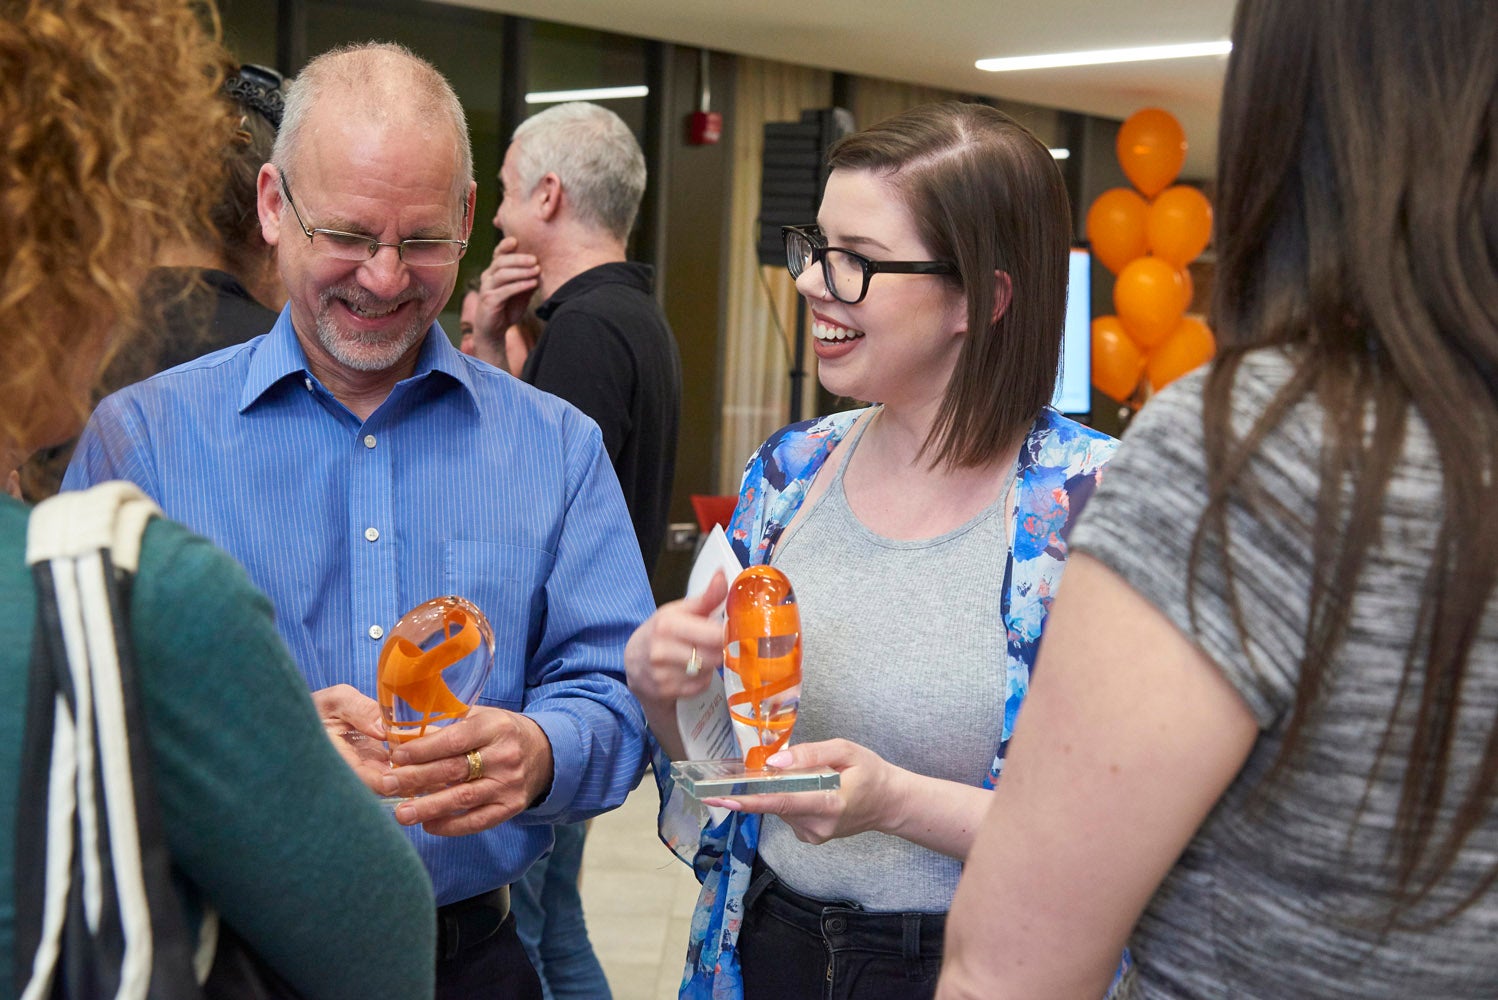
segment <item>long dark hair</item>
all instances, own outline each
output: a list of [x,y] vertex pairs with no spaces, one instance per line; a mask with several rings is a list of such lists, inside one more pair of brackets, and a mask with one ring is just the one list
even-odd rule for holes
[[[955,261],[968,307],[968,331],[925,447],[933,453],[932,463],[972,467],[991,461],[1028,429],[1053,394],[1058,372],[1066,302],[1071,225],[1070,208],[1062,176],[1046,146],[1014,119],[992,107],[971,103],[947,102],[919,106],[838,141],[827,154],[831,169],[874,170],[900,190],[924,246],[936,259]],[[993,322],[995,270],[1010,275],[1011,303],[997,322]]]
[[[1441,469],[1440,507],[1432,511],[1434,544],[1405,658],[1403,680],[1378,752],[1380,761],[1406,754],[1392,841],[1390,926],[1404,921],[1450,871],[1461,847],[1493,810],[1498,774],[1498,725],[1490,726],[1478,770],[1465,788],[1447,788],[1463,685],[1498,572],[1498,215],[1498,22],[1490,0],[1240,0],[1223,102],[1216,218],[1221,238],[1212,319],[1222,348],[1205,384],[1204,415],[1210,498],[1193,554],[1227,542],[1227,507],[1235,502],[1269,514],[1275,503],[1245,470],[1259,443],[1300,403],[1313,400],[1324,417],[1319,486],[1312,523],[1314,576],[1299,683],[1274,775],[1303,749],[1346,631],[1351,600],[1379,537],[1387,490],[1400,460],[1411,410],[1428,429]],[[1234,378],[1247,351],[1279,347],[1292,359],[1294,373],[1250,427],[1234,432],[1230,398]],[[1494,883],[1495,868],[1442,918],[1461,911]],[[1458,803],[1450,825],[1437,821],[1443,800]],[[1395,735],[1403,718],[1410,722],[1408,741]],[[1235,597],[1240,635],[1249,634]]]

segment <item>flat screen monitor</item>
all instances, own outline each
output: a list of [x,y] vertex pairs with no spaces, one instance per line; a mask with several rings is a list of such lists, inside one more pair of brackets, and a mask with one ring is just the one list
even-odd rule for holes
[[1090,364],[1091,358],[1090,327],[1091,321],[1090,252],[1085,246],[1071,249],[1067,303],[1060,375],[1052,403],[1057,410],[1067,415],[1089,415],[1091,406]]

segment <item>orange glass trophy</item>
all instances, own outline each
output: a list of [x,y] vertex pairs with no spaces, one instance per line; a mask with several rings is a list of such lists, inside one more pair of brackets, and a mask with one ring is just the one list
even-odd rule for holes
[[[405,614],[392,628],[379,656],[377,675],[377,695],[390,746],[424,736],[467,715],[483,689],[492,668],[495,642],[490,622],[476,606],[461,597],[447,596],[428,600]],[[392,807],[399,799],[387,800]]]
[[796,718],[801,692],[802,641],[799,611],[789,579],[774,566],[760,565],[744,569],[731,584],[726,601],[722,682],[728,716],[742,757],[728,759],[676,762],[671,773],[695,797],[779,791],[797,791],[837,787],[838,773],[829,769],[778,769],[766,767],[766,760],[788,744]]
[[763,769],[765,760],[788,743],[800,699],[802,646],[799,613],[793,589],[782,571],[764,564],[746,569],[737,578],[728,592],[724,647],[724,679],[729,713],[741,746],[745,748],[744,765],[749,770]]

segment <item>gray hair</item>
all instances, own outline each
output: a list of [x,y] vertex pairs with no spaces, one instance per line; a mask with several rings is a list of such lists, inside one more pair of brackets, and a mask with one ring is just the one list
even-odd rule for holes
[[473,179],[472,150],[463,106],[445,77],[431,64],[402,45],[370,42],[334,48],[312,59],[286,87],[284,115],[272,152],[272,161],[283,174],[296,159],[305,120],[312,107],[332,96],[347,102],[348,113],[381,123],[406,117],[418,121],[448,120],[459,155],[459,167],[454,182],[455,194],[466,212],[467,190]]
[[628,126],[613,112],[593,103],[573,102],[556,105],[525,120],[515,129],[516,159],[515,166],[523,192],[531,193],[546,173],[556,173],[581,220],[624,241],[633,226],[647,181],[644,155]]

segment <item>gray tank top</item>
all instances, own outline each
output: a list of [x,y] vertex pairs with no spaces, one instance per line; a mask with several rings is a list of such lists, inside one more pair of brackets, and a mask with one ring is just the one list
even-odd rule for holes
[[[871,531],[851,512],[843,486],[844,460],[825,493],[782,541],[771,561],[790,578],[802,618],[804,680],[793,744],[846,737],[905,770],[979,786],[992,763],[1002,725],[1005,638],[999,606],[1008,544],[1005,501],[1009,488],[970,522],[935,538],[911,541],[886,539]],[[939,912],[948,910],[962,867],[958,861],[888,834],[870,832],[814,846],[800,842],[782,820],[764,817],[759,854],[792,889],[817,898],[854,901],[869,910]],[[845,444],[851,456],[863,429]]]

